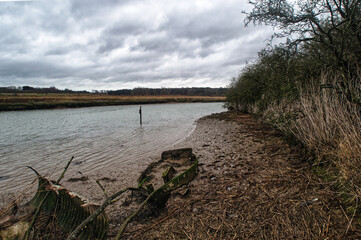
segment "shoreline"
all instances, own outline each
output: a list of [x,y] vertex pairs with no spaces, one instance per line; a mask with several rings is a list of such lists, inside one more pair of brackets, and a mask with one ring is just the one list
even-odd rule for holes
[[48,109],[80,108],[87,107],[109,106],[126,105],[152,104],[173,103],[185,103],[208,102],[225,102],[225,97],[190,96],[180,96],[176,95],[166,96],[126,96],[92,95],[25,95],[25,94],[21,96],[8,96],[0,95],[0,112],[9,111],[37,110]]
[[[238,114],[231,112],[224,112],[207,116],[198,120],[195,131],[186,139],[174,148],[192,147],[194,152],[199,158],[200,167],[198,176],[189,184],[173,192],[164,210],[154,216],[131,223],[125,233],[123,239],[284,239],[334,239],[357,238],[361,236],[360,228],[357,227],[357,221],[351,222],[352,213],[345,217],[337,195],[333,188],[312,172],[312,163],[308,162],[304,150],[298,146],[292,146],[287,143],[278,132],[259,123],[248,114]],[[109,210],[110,221],[110,238],[115,234],[118,225],[122,223],[127,214],[119,205],[119,209]]]
[[[158,212],[144,215],[129,224],[122,239],[256,239],[265,238],[286,239],[290,238],[301,239],[334,239],[357,238],[361,236],[360,228],[357,227],[357,221],[350,222],[351,216],[345,216],[337,194],[331,186],[312,173],[312,164],[306,160],[303,150],[297,146],[290,146],[284,141],[279,133],[260,124],[249,115],[224,112],[200,118],[197,122],[195,130],[184,140],[174,145],[172,149],[190,147],[199,159],[199,174],[191,183],[173,192],[165,208]],[[73,176],[66,175],[63,181],[64,186],[70,190],[79,193],[93,202],[101,203],[104,199],[103,193],[93,180],[99,178],[109,195],[125,187],[118,179],[124,177],[110,174],[105,170],[89,178],[89,180],[73,182],[69,181]],[[125,219],[136,208],[127,202],[127,195],[106,209],[110,222],[108,239],[112,239]],[[143,161],[144,169],[150,164],[158,160],[160,156]],[[141,172],[126,176],[135,184]]]

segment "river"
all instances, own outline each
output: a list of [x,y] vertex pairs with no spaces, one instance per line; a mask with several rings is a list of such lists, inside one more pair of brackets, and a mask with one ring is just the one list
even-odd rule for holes
[[171,149],[173,145],[185,139],[195,128],[197,119],[210,114],[225,111],[221,103],[183,103],[181,104],[154,104],[142,106],[143,123],[140,127],[139,118],[139,106],[134,105],[128,106],[114,106],[71,109],[39,110],[32,111],[0,112],[0,196],[8,193],[12,193],[23,190],[25,185],[33,180],[35,175],[27,166],[31,166],[43,175],[57,177],[71,157],[75,157],[69,171],[69,175],[83,174],[84,175],[99,172],[106,174],[102,169],[120,169],[123,174],[127,174],[148,163],[149,159],[160,157],[161,152]]

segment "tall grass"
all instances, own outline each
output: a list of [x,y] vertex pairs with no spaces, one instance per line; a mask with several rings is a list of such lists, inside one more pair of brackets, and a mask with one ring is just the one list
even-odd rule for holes
[[[314,84],[305,90],[301,90],[300,99],[292,103],[284,101],[278,104],[270,104],[267,109],[263,112],[263,119],[275,126],[288,136],[292,136],[300,142],[315,155],[318,163],[328,162],[333,169],[337,169],[338,177],[349,183],[354,193],[361,197],[361,107],[355,102],[348,100],[343,92],[335,89],[323,89],[318,85]],[[321,78],[321,82],[328,83],[332,82],[333,86],[339,85],[341,76],[324,74]],[[350,90],[356,98],[360,98],[360,90],[355,84]],[[360,82],[359,78],[356,82]]]

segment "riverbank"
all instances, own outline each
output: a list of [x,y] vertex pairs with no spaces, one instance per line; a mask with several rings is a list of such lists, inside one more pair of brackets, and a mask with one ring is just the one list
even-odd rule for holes
[[[183,141],[175,145],[173,148],[192,147],[194,152],[200,158],[199,174],[190,184],[173,192],[164,210],[160,212],[146,212],[129,225],[122,239],[357,239],[361,237],[360,222],[352,211],[343,206],[339,194],[333,186],[312,173],[312,165],[300,147],[288,145],[277,132],[258,123],[249,115],[240,115],[230,112],[226,112],[198,119],[195,131]],[[86,175],[76,178],[68,173],[62,182],[67,188],[82,195],[93,202],[101,203],[104,199],[104,194],[96,184],[94,179],[99,179],[109,195],[123,189],[127,180],[134,187],[139,173],[119,175],[116,169],[104,169],[93,176]],[[127,200],[128,195],[106,209],[110,222],[109,239],[113,239],[121,225],[134,208]],[[147,162],[155,161],[160,158],[153,158]]]
[[[199,120],[195,132],[177,147],[192,146],[201,164],[199,176],[188,186],[183,188],[172,194],[165,210],[158,216],[142,222],[135,222],[130,225],[123,239],[356,239],[361,237],[360,222],[353,218],[354,214],[341,205],[339,194],[333,189],[332,184],[328,184],[311,172],[312,167],[299,147],[288,145],[277,132],[258,123],[248,115],[238,115],[234,113],[227,112],[206,117]],[[115,235],[115,230],[125,217],[125,213],[118,209],[117,213],[110,213],[112,229],[110,233]]]
[[212,102],[221,102],[225,101],[225,97],[190,96],[175,95],[149,96],[123,96],[100,94],[44,94],[32,93],[10,94],[1,93],[0,96],[0,111],[34,110],[39,109],[73,108],[100,106],[142,104],[172,103]]

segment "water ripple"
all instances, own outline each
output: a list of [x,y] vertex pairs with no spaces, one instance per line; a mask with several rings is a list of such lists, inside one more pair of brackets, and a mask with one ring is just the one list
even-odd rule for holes
[[105,169],[131,172],[133,166],[143,165],[144,159],[159,156],[162,151],[166,150],[189,135],[195,128],[194,122],[200,117],[224,110],[221,103],[193,103],[189,104],[157,104],[143,106],[143,126],[139,126],[138,106],[118,106],[71,109],[10,112],[1,113],[0,118],[2,125],[0,129],[0,188],[3,194],[20,190],[23,182],[29,182],[35,177],[33,172],[27,170],[26,166],[32,166],[42,174],[59,174],[71,156],[75,156],[74,161],[82,163],[72,165],[68,175],[75,174],[76,170],[85,173],[92,173]]

